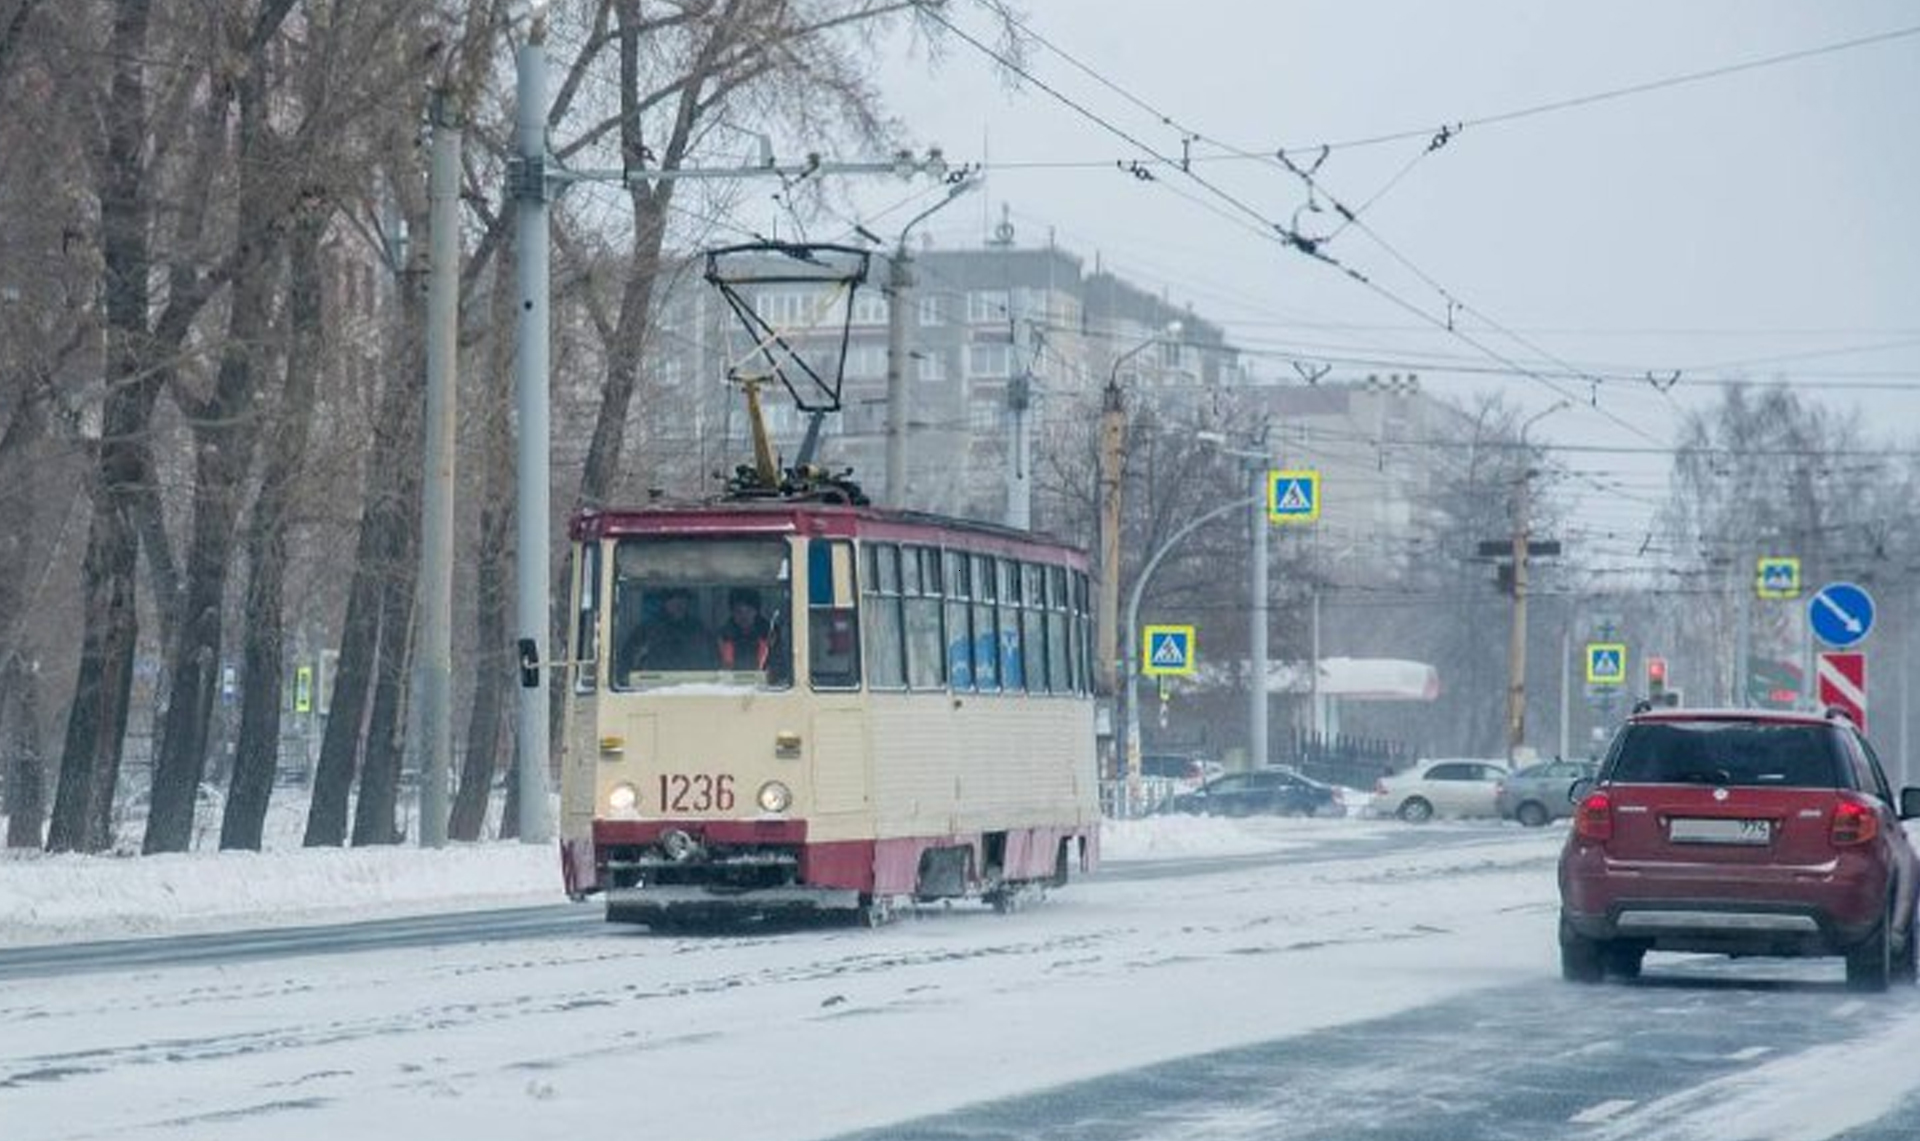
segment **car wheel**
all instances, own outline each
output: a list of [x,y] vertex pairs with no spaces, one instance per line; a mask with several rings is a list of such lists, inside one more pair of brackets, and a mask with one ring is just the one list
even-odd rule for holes
[[1916,908],[1916,914],[1909,919],[1903,949],[1892,959],[1891,976],[1893,981],[1906,985],[1913,985],[1920,980],[1920,944],[1915,941],[1920,938],[1920,908]]
[[1423,823],[1431,819],[1434,814],[1433,805],[1423,798],[1415,796],[1407,799],[1400,804],[1396,814],[1401,820],[1412,823]]
[[1877,925],[1873,934],[1846,954],[1846,979],[1849,990],[1865,992],[1881,992],[1887,989],[1893,965],[1890,913]]
[[1563,916],[1560,921],[1559,938],[1563,979],[1570,982],[1592,984],[1602,982],[1604,974],[1600,942],[1580,935]]
[[1646,950],[1644,946],[1635,943],[1616,941],[1605,945],[1602,950],[1602,964],[1605,972],[1623,979],[1636,979],[1640,977]]
[[1523,825],[1530,828],[1535,828],[1545,825],[1549,819],[1549,814],[1544,806],[1536,802],[1529,801],[1520,805],[1516,811],[1516,819]]

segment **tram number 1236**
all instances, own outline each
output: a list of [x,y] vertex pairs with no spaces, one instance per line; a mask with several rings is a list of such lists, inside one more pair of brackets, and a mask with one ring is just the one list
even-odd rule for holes
[[665,812],[688,812],[731,811],[735,805],[734,777],[729,774],[709,775],[660,774],[659,779],[659,802]]

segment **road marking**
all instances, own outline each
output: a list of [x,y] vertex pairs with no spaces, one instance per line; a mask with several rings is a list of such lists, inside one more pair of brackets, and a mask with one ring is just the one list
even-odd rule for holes
[[1762,1046],[1751,1046],[1724,1056],[1727,1060],[1740,1061],[1751,1060],[1771,1052],[1772,1047]]
[[1569,1118],[1569,1123],[1588,1124],[1604,1122],[1616,1116],[1625,1110],[1635,1105],[1636,1101],[1632,1099],[1612,1099],[1587,1108]]

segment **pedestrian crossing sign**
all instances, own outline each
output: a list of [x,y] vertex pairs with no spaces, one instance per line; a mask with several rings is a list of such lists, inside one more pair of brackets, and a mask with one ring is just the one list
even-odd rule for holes
[[1762,556],[1757,559],[1756,572],[1756,595],[1764,599],[1796,599],[1800,593],[1800,560],[1795,557],[1782,557]]
[[1587,654],[1586,679],[1588,684],[1600,686],[1617,686],[1626,684],[1627,648],[1624,643],[1587,643]]
[[1194,627],[1190,625],[1148,625],[1144,629],[1143,673],[1149,676],[1176,675],[1190,675],[1195,672],[1194,651]]
[[1270,521],[1278,523],[1311,523],[1320,516],[1320,472],[1316,469],[1271,470],[1268,474],[1268,513]]

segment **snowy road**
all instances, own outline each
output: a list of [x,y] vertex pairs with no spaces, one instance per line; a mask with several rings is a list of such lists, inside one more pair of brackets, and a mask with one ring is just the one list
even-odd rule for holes
[[[411,936],[353,951],[286,929],[246,954],[213,935],[151,943],[152,959],[87,960],[127,949],[69,948],[75,970],[52,970],[51,948],[0,954],[0,1071],[0,1135],[11,1141],[93,1138],[564,1138],[624,1125],[653,1135],[751,1138],[1594,1138],[1883,1138],[1920,1136],[1920,998],[1905,990],[1879,1000],[1847,994],[1837,964],[1745,964],[1655,955],[1641,984],[1579,989],[1559,983],[1553,939],[1555,834],[1467,823],[1418,830],[1354,820],[1251,824],[1290,832],[1266,855],[1123,862],[1016,916],[974,908],[928,909],[886,930],[825,929],[673,939],[599,924],[576,908],[522,908],[510,926],[484,915],[357,925],[353,930]],[[474,940],[472,924],[495,924],[495,937]]]

